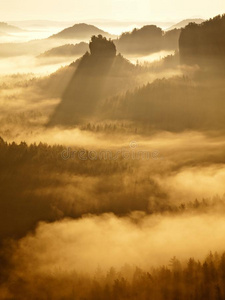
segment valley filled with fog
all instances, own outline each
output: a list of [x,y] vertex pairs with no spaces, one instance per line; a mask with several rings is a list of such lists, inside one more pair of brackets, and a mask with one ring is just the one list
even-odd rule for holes
[[178,24],[137,24],[136,29],[132,23],[104,24],[75,24],[68,22],[25,22],[0,23],[0,255],[1,272],[0,279],[0,298],[8,300],[39,299],[119,300],[132,299],[142,300],[147,299],[200,299],[219,300],[225,298],[225,243],[224,239],[225,229],[225,139],[225,88],[224,84],[225,42],[225,15],[208,20],[196,19],[184,21]]

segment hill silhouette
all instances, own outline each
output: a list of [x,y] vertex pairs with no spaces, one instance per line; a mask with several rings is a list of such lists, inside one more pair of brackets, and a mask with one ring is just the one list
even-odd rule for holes
[[179,43],[180,59],[182,64],[206,66],[221,67],[225,61],[225,15],[219,16],[214,18],[207,21],[199,25],[191,23],[183,29],[180,36]]
[[0,32],[5,33],[16,33],[23,32],[24,30],[19,28],[15,26],[10,25],[4,22],[0,22]]
[[94,118],[97,114],[98,108],[102,100],[118,92],[125,86],[127,81],[131,81],[132,72],[134,72],[135,66],[123,58],[120,54],[116,56],[116,48],[113,42],[99,35],[100,36],[93,36],[89,45],[90,51],[85,54],[79,61],[75,63],[77,66],[74,74],[62,97],[61,103],[57,107],[50,120],[48,125],[74,125],[90,118]]
[[154,25],[147,25],[139,29],[135,28],[132,32],[128,32],[124,33],[116,40],[114,42],[119,52],[126,54],[148,54],[165,50],[178,50],[178,43],[180,32],[181,31],[176,29],[172,31],[165,32],[160,28]]
[[83,23],[79,23],[81,24],[75,24],[74,26],[70,27],[67,28],[58,33],[51,36],[50,38],[53,39],[89,39],[91,36],[96,35],[100,35],[100,34],[108,38],[111,38],[116,37],[100,29],[95,26]]
[[[114,39],[113,41],[117,48],[118,52],[125,54],[149,54],[157,52],[164,50],[178,50],[179,43],[178,45],[180,31],[178,28],[167,32],[163,32],[162,29],[154,25],[147,25],[139,29],[135,29],[131,32],[126,32],[121,35],[118,39]],[[40,57],[65,56],[83,54],[88,48],[88,44],[81,43],[76,45],[68,44],[47,50],[46,52],[40,55]]]
[[[149,54],[164,50],[178,50],[178,43],[180,32],[181,31],[176,29],[168,32],[163,32],[162,29],[154,25],[149,25],[145,26],[140,29],[135,29],[131,32],[124,33],[116,40],[115,36],[103,31],[95,26],[84,24],[77,24],[72,27],[67,28],[60,32],[46,39],[34,40],[23,43],[1,43],[0,57],[7,57],[24,55],[28,54],[43,57],[78,55],[82,55],[88,47],[88,45],[80,44],[71,45],[77,39],[81,40],[90,39],[91,36],[100,34],[108,38],[112,38],[114,43],[116,46],[119,53],[126,54]],[[70,44],[64,45],[64,40],[70,40]]]
[[48,57],[52,57],[57,56],[57,57],[64,56],[68,56],[81,55],[88,51],[88,43],[82,42],[81,43],[75,44],[67,44],[62,46],[56,47],[53,48],[45,52],[38,56],[40,58]]
[[180,29],[186,27],[189,23],[193,23],[200,24],[205,21],[203,20],[205,19],[198,18],[196,19],[187,19],[183,20],[180,22],[168,28],[167,30]]
[[176,78],[158,80],[137,89],[133,92],[129,92],[122,96],[116,96],[111,98],[102,105],[101,109],[107,120],[126,121],[130,121],[136,124],[141,124],[150,130],[161,130],[177,132],[187,130],[225,130],[225,126],[224,122],[225,116],[225,106],[224,99],[225,95],[224,78],[217,78],[216,82],[204,80],[191,80],[185,77],[181,78]]
[[[217,79],[208,78],[202,70],[196,73],[193,81],[187,78],[175,78],[168,80],[158,80],[133,92],[127,92],[123,97],[119,94],[121,87],[130,77],[135,67],[127,62],[121,55],[116,55],[116,48],[113,42],[101,36],[93,36],[89,46],[90,50],[76,64],[76,71],[49,123],[51,125],[74,125],[79,123],[105,119],[114,121],[123,120],[138,123],[145,123],[150,128],[158,130],[180,131],[187,130],[207,130],[211,129],[224,130],[224,100],[225,90],[223,86],[224,77],[214,72],[210,73]],[[223,66],[225,54],[225,16],[218,16],[200,25],[192,23],[182,30],[180,41],[180,58],[183,63],[191,63],[203,65],[200,63],[218,61],[218,66]],[[153,49],[162,45],[161,41],[173,31],[168,32],[165,36],[160,28],[154,27],[150,31],[154,32],[156,44],[146,44]],[[134,38],[142,40],[149,28],[145,28]],[[125,38],[129,40],[133,34],[125,34]],[[138,34],[134,31],[134,35]]]

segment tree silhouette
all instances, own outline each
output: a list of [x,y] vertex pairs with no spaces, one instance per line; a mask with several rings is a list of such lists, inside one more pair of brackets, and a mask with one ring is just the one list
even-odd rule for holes
[[207,65],[215,67],[221,67],[225,60],[225,15],[221,15],[209,20],[198,25],[194,23],[191,23],[182,30],[179,41],[179,47],[181,63],[186,64],[190,64]]
[[99,36],[92,36],[91,41],[89,44],[90,51],[91,55],[96,56],[111,57],[115,57],[116,53],[116,48],[114,44],[111,40],[107,40],[106,38],[101,35],[97,35]]

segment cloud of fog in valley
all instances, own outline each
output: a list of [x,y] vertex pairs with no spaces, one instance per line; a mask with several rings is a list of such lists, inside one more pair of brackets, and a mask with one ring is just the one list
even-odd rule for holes
[[186,214],[182,216],[146,216],[138,212],[123,218],[119,218],[111,214],[107,214],[99,216],[85,216],[81,219],[77,220],[65,220],[51,224],[40,223],[36,230],[35,234],[29,235],[20,241],[19,245],[14,257],[17,266],[21,266],[15,271],[27,275],[55,273],[61,274],[75,271],[94,274],[99,265],[104,272],[112,266],[118,269],[126,264],[135,265],[148,270],[150,267],[157,266],[164,264],[168,265],[170,258],[175,255],[180,259],[184,261],[190,257],[194,257],[201,260],[207,255],[209,251],[223,251],[225,246],[224,240],[225,226],[225,222],[223,216],[219,214]]

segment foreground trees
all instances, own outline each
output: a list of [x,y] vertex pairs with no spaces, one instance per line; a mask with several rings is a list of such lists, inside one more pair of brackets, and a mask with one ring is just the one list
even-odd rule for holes
[[71,299],[88,300],[113,300],[117,299],[122,300],[152,300],[177,300],[220,300],[225,299],[225,252],[221,255],[210,253],[203,262],[190,258],[186,263],[182,265],[177,258],[173,258],[168,266],[159,267],[148,271],[126,265],[119,271],[112,268],[108,271],[104,273],[99,267],[94,275],[89,275],[79,274],[75,271],[72,273],[53,274],[33,277],[27,274],[8,282],[9,290],[12,296],[6,299],[14,299],[15,294],[17,299],[52,299],[57,300],[62,299],[73,300]]

